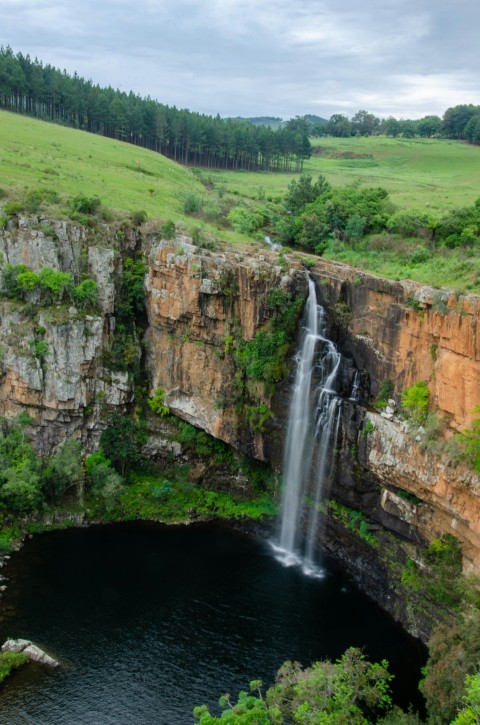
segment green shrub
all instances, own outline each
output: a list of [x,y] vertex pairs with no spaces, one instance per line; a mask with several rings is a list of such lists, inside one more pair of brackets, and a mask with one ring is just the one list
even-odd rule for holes
[[161,228],[160,233],[163,239],[167,240],[171,240],[175,238],[176,232],[175,222],[168,220],[163,224]]
[[44,203],[53,204],[59,203],[60,199],[58,192],[48,189],[33,189],[28,191],[25,197],[25,210],[31,213],[35,213],[39,211]]
[[169,415],[170,411],[168,407],[164,402],[165,396],[165,391],[161,388],[157,388],[155,391],[154,396],[147,401],[148,405],[152,411],[161,417],[165,417]]
[[196,213],[201,212],[203,207],[204,201],[201,197],[191,192],[189,192],[183,196],[183,209],[184,213],[188,214],[192,214]]
[[91,492],[101,504],[100,508],[108,512],[112,511],[118,506],[121,496],[125,493],[124,479],[112,468],[111,461],[105,456],[103,452],[99,451],[89,456],[85,459],[85,467],[91,486]]
[[87,308],[92,308],[96,306],[98,295],[98,287],[95,281],[90,279],[86,279],[74,287],[72,291],[72,297],[75,304],[79,307],[84,309]]
[[401,401],[404,409],[414,422],[421,423],[425,420],[428,411],[429,401],[429,391],[426,382],[418,382],[402,392]]
[[[480,417],[473,419],[473,421],[470,428],[466,429],[456,436],[455,439],[459,445],[463,453],[463,457],[467,461],[474,471],[480,474]],[[480,406],[476,406],[473,411],[480,414]]]
[[390,380],[386,379],[380,385],[376,401],[377,405],[380,404],[387,404],[388,400],[392,398],[394,391],[394,383]]
[[12,217],[17,215],[23,212],[24,208],[23,204],[19,202],[8,202],[3,205],[3,213],[8,217]]
[[389,217],[386,226],[387,230],[408,237],[417,236],[421,230],[424,230],[428,228],[429,219],[428,215],[417,210],[406,210],[404,211],[399,211]]
[[257,209],[248,209],[245,207],[233,207],[227,217],[235,230],[245,234],[252,234],[263,226],[266,220],[264,214]]
[[98,212],[101,206],[101,200],[97,197],[88,197],[84,195],[78,195],[72,199],[71,203],[71,207],[73,211],[81,214],[86,214],[90,215],[94,214]]
[[249,427],[254,432],[264,433],[265,425],[268,420],[273,417],[272,411],[264,403],[257,406],[248,406],[246,410],[246,414]]
[[134,226],[141,226],[147,219],[147,215],[146,211],[142,210],[138,210],[140,211],[135,211],[131,213],[131,219]]

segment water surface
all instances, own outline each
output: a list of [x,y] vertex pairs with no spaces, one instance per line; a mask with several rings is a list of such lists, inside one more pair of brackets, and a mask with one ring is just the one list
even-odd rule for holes
[[275,560],[268,544],[216,524],[174,527],[137,523],[58,532],[34,537],[12,559],[5,573],[12,579],[1,605],[0,638],[9,636],[30,638],[66,665],[53,672],[34,664],[14,674],[0,692],[0,723],[47,725],[95,724],[136,725],[191,725],[193,706],[206,703],[214,707],[220,693],[236,693],[257,677],[269,684],[282,661],[293,658],[307,664],[317,659],[339,657],[348,646],[360,646],[371,659],[387,658],[397,676],[397,695],[404,704],[416,696],[416,686],[425,655],[424,648],[408,636],[385,614],[330,564],[323,579],[306,578],[298,569],[285,567]]

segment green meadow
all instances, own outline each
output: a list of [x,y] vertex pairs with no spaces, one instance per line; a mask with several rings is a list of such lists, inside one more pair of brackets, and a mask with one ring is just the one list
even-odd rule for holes
[[[60,193],[61,203],[48,209],[47,214],[68,216],[68,201],[76,195],[97,196],[118,218],[144,209],[150,219],[171,220],[188,234],[197,229],[220,240],[243,245],[262,240],[262,227],[253,232],[233,228],[226,218],[233,205],[239,204],[255,215],[256,209],[273,217],[282,211],[281,200],[296,174],[233,172],[185,168],[159,154],[122,142],[0,110],[0,187],[10,200],[22,199],[28,190],[50,189]],[[389,191],[391,200],[400,209],[417,208],[439,216],[450,209],[471,204],[480,196],[480,147],[456,141],[432,139],[396,139],[381,137],[323,138],[314,140],[314,154],[305,164],[304,171],[313,175],[324,174],[333,186],[382,186]],[[418,253],[419,240],[401,240],[388,236],[372,245],[368,238],[356,245],[332,242],[323,255],[389,277],[400,279],[407,278],[437,286],[450,286],[462,291],[480,292],[480,258],[476,246],[466,249],[438,249],[434,254]],[[202,207],[198,212],[192,207],[192,201]]]
[[[389,191],[392,201],[400,208],[415,208],[436,211],[442,211],[471,203],[480,196],[480,147],[454,140],[414,138],[409,139],[378,137],[322,138],[313,140],[313,156],[305,162],[304,172],[316,176],[322,173],[333,186],[359,185],[383,187]],[[282,196],[291,180],[297,176],[269,173],[227,172],[208,172],[216,185],[223,184],[228,192],[253,198]]]
[[189,191],[196,186],[203,190],[202,186],[189,171],[160,155],[129,144],[0,110],[0,184],[5,190],[20,193],[28,189],[44,186],[54,190],[67,197],[82,194],[90,196],[99,196],[105,205],[115,210],[128,211],[143,209],[151,216],[178,216],[182,210],[181,194]]

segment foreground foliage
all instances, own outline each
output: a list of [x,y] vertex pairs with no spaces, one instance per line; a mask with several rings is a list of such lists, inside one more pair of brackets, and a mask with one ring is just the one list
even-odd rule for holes
[[390,683],[393,676],[388,673],[388,662],[370,663],[358,649],[350,648],[335,662],[316,662],[310,667],[304,668],[297,662],[285,662],[277,673],[274,685],[267,690],[263,698],[260,681],[250,682],[251,694],[241,692],[236,703],[231,703],[229,694],[220,699],[220,705],[224,708],[220,717],[213,717],[205,706],[195,708],[194,715],[201,725],[212,725],[218,722],[242,725],[249,723],[271,723],[277,725],[284,723],[312,723],[337,724],[345,722],[354,725],[364,725],[391,708]]

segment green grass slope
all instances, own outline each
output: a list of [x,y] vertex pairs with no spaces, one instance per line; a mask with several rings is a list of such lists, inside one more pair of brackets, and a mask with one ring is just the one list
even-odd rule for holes
[[[472,203],[480,194],[480,147],[461,142],[441,139],[399,139],[380,137],[326,138],[314,139],[313,145],[317,150],[305,164],[304,171],[315,176],[322,174],[335,186],[358,184],[366,186],[382,186],[390,192],[392,201],[400,208],[416,208],[442,212],[448,209]],[[283,195],[294,175],[219,171],[210,173],[216,184],[223,183],[228,191],[253,198]]]
[[0,110],[0,187],[13,197],[20,195],[27,190],[41,188],[53,189],[66,198],[81,194],[99,197],[104,205],[120,212],[145,210],[150,217],[170,218],[175,221],[183,215],[182,195],[190,192],[205,194],[205,188],[190,171],[156,153],[125,143]]

